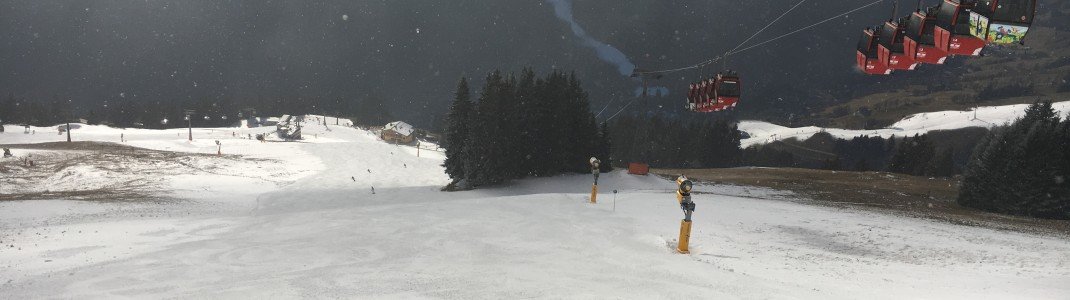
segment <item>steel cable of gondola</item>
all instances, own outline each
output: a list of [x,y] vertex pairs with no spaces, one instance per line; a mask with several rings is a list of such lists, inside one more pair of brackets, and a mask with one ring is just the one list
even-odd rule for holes
[[881,2],[888,1],[886,0],[878,0],[868,4],[851,10],[847,12],[841,14],[807,26],[790,32],[780,36],[740,50],[732,52],[731,54],[737,54],[773,42],[783,38],[809,29],[831,21],[837,18],[842,17],[877,4]]
[[788,10],[783,13],[771,22],[761,29],[753,34],[734,48],[726,52],[723,57],[727,57],[731,53],[736,50],[737,50],[755,37],[756,37],[777,22],[785,16],[807,1],[808,0],[802,0]]
[[[700,64],[700,72],[699,81],[689,85],[686,109],[691,111],[700,112],[717,112],[733,106],[738,100],[739,93],[738,76],[733,82],[725,83],[720,73],[714,78],[706,78],[700,74],[707,74],[706,68],[718,59],[714,59],[708,63]],[[727,70],[727,59],[732,51],[737,50],[742,47],[800,6],[808,0],[801,0],[780,15],[727,52],[719,57]],[[722,89],[721,84],[734,86],[736,93],[730,98],[721,97],[719,93]]]
[[[888,0],[877,0],[817,22],[770,39],[745,48],[732,51],[727,54],[732,55],[744,52],[779,40],[798,33],[829,22],[841,17],[845,16]],[[718,56],[696,64],[677,68],[651,71],[638,70],[631,76],[636,77],[644,75],[673,73],[688,70],[697,69],[719,61],[725,57]],[[627,104],[612,115],[603,122],[608,122],[620,114],[634,103],[636,99],[634,99]]]
[[595,118],[599,117],[609,106],[617,100],[617,98],[613,98],[606,106],[595,115]]
[[[837,15],[809,25],[787,33],[748,47],[730,52],[729,55],[733,55],[747,51],[767,44],[812,28],[834,20],[839,18],[888,0],[877,0]],[[667,69],[651,71],[639,71],[635,72],[635,75],[672,73],[682,71],[699,68],[719,61],[725,57],[722,56],[718,56],[693,65],[671,69]]]

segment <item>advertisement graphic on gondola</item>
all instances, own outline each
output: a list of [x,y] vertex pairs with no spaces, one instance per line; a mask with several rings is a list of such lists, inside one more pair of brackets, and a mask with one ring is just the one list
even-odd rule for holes
[[975,36],[984,39],[987,43],[998,44],[1010,44],[1019,43],[1023,40],[1030,27],[1009,24],[991,23],[989,19],[975,12],[970,15],[970,33]]
[[975,12],[972,12],[969,19],[970,33],[972,35],[979,38],[985,39],[986,37],[990,22],[988,18],[979,14]]
[[1028,27],[1006,24],[992,23],[990,27],[986,41],[990,43],[999,44],[1009,44],[1020,43],[1025,36],[1029,28]]

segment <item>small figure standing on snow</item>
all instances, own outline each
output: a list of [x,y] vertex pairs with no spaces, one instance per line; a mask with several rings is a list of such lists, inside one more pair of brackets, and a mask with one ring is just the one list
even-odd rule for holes
[[372,194],[376,194],[375,191],[374,186],[371,187]]
[[355,183],[355,180],[356,182],[355,177],[351,177],[352,181],[354,181]]
[[370,173],[371,173],[370,169],[368,169],[367,172]]
[[125,137],[123,132],[122,134],[121,132],[120,137],[121,142],[125,143]]

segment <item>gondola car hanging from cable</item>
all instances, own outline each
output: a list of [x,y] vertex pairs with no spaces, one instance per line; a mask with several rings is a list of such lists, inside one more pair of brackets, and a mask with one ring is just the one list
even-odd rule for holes
[[923,9],[920,9],[911,14],[904,39],[904,47],[907,56],[915,59],[918,63],[931,64],[943,64],[949,54],[945,51],[936,47],[935,38],[935,30],[939,6]]
[[937,24],[934,31],[936,44],[937,48],[947,52],[951,55],[978,56],[985,46],[985,41],[975,36],[971,33],[969,21],[970,17],[970,10],[974,8],[975,4],[974,0],[944,0],[940,5],[937,18]]
[[690,111],[706,113],[713,112],[718,112],[733,108],[738,104],[742,95],[742,87],[739,73],[729,70],[719,73],[715,76],[690,85],[687,107]]
[[1036,11],[1036,0],[980,0],[971,11],[969,18],[969,32],[975,37],[982,39],[987,43],[994,44],[1024,44],[1024,40],[1033,22]]
[[858,44],[856,54],[856,60],[858,68],[865,74],[874,75],[885,75],[890,74],[892,70],[885,64],[880,61],[878,55],[878,47],[881,36],[882,26],[878,26],[873,28],[866,28],[863,32]]
[[913,70],[917,65],[915,58],[908,55],[905,50],[904,39],[907,29],[908,18],[903,17],[897,20],[890,20],[884,23],[878,45],[878,60],[891,70]]

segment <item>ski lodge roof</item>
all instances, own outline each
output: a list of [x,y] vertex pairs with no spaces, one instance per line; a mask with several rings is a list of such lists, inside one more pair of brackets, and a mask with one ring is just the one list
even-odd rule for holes
[[396,121],[387,124],[383,128],[383,130],[390,130],[395,132],[404,136],[411,136],[414,130],[413,126],[409,124],[402,121]]

